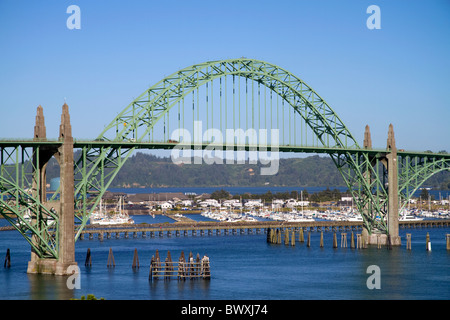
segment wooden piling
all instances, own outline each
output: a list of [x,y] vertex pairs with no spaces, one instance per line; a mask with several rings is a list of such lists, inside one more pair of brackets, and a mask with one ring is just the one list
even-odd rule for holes
[[164,278],[165,280],[169,279],[173,272],[173,267],[172,260],[171,256],[170,251],[168,251],[166,261],[165,259],[166,265],[164,273]]
[[333,248],[337,248],[338,247],[337,242],[337,238],[336,231],[334,231],[333,234]]
[[149,272],[149,278],[148,276],[149,281],[152,281],[153,279],[154,272],[155,260],[154,256],[151,257]]
[[289,232],[287,228],[285,228],[284,235],[284,241],[285,245],[289,245]]
[[87,250],[87,252],[85,262],[85,266],[87,267],[91,267],[92,265],[91,252],[89,247]]
[[407,250],[411,250],[411,233],[407,233],[406,236],[406,248]]
[[311,231],[308,231],[307,243],[307,247],[310,247],[311,242],[310,237],[310,235]]
[[428,232],[427,231],[426,240],[426,249],[427,251],[431,251],[431,245],[430,236]]
[[362,238],[361,234],[357,234],[357,248],[360,249],[363,247],[362,242]]
[[449,250],[450,250],[450,234],[446,234],[446,249]]
[[279,229],[277,229],[277,239],[276,243],[281,244],[281,230]]
[[108,269],[110,267],[115,267],[115,262],[112,250],[112,248],[110,248],[109,251],[107,265]]
[[388,250],[392,250],[392,245],[391,236],[389,233],[387,236],[387,248]]
[[135,247],[133,258],[132,268],[135,269],[135,268],[139,268],[139,260],[137,250]]
[[198,275],[200,271],[199,264],[200,266],[200,257],[199,253],[197,253],[196,260],[195,259],[196,264],[195,269],[195,275]]
[[341,233],[341,248],[347,248],[347,233]]
[[354,234],[355,233],[351,232],[351,249],[354,249],[355,247]]
[[185,262],[184,252],[182,251],[179,259],[178,270],[178,280],[185,280]]
[[9,247],[6,252],[6,254],[4,264],[4,268],[10,268],[11,266],[10,251]]
[[321,231],[320,238],[320,248],[323,248],[324,246],[323,231]]
[[190,276],[194,273],[193,272],[192,268],[194,260],[193,259],[193,255],[191,251],[189,254],[189,255],[187,263],[187,275]]
[[155,253],[155,274],[158,275],[160,274],[161,266],[161,262],[158,249],[157,249]]
[[303,227],[300,227],[299,232],[299,242],[303,243],[304,242],[304,238]]
[[293,228],[291,238],[291,246],[295,246],[295,232]]

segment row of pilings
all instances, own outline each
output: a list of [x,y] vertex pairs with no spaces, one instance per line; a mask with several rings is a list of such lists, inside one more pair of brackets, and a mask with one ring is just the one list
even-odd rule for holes
[[[159,251],[157,249],[154,256],[152,256],[150,261],[149,280],[150,281],[157,279],[161,279],[168,280],[172,279],[185,280],[189,279],[190,280],[201,278],[208,280],[211,278],[210,263],[209,257],[205,254],[201,259],[198,252],[195,259],[191,251],[186,259],[183,250],[177,262],[172,260],[171,254],[168,250],[166,259],[161,259]],[[140,268],[139,259],[137,249],[135,249],[133,254],[132,269],[135,270]],[[112,249],[110,247],[108,256],[107,265],[108,268],[115,268],[115,261]],[[92,267],[92,257],[91,250],[88,248],[85,261],[85,267]]]
[[[303,228],[299,228],[297,232],[296,232],[295,228],[269,228],[267,231],[267,242],[274,244],[281,244],[284,242],[285,245],[295,246],[297,240],[300,244],[305,242],[305,236]],[[361,234],[356,234],[356,243],[355,240],[355,236],[353,232],[351,232],[350,241],[350,248],[364,248],[365,245],[361,239]],[[340,242],[340,247],[344,248],[348,247],[347,233],[341,233]],[[338,248],[337,232],[333,230],[333,248]],[[307,247],[311,247],[311,231],[307,231],[306,238],[306,243]],[[324,247],[324,242],[323,229],[320,233],[320,248]]]
[[[267,228],[267,242],[273,244],[280,244],[284,243],[286,245],[295,246],[296,242],[305,243],[305,236],[303,228],[285,228]],[[348,238],[346,233],[340,233],[340,248],[347,248],[349,242],[352,249],[356,248],[358,249],[367,248],[367,243],[362,240],[362,235],[358,233],[355,238],[354,232],[351,232],[349,241]],[[338,239],[336,229],[333,232],[333,237],[332,248],[338,248]],[[406,233],[406,249],[411,250],[411,233]],[[306,231],[306,246],[311,248],[311,231]],[[429,234],[427,232],[426,241],[426,250],[431,252],[431,242]],[[324,246],[324,242],[323,229],[320,232],[320,241],[319,245],[322,249]],[[450,251],[450,234],[446,234],[446,249]],[[380,240],[377,244],[378,249],[382,247],[382,241]]]
[[[305,236],[303,228],[299,228],[296,235],[296,228],[269,228],[267,231],[267,243],[281,244],[284,242],[285,245],[295,246],[296,241],[303,243],[305,242]],[[356,248],[361,249],[366,246],[361,239],[361,234],[356,234],[356,243],[354,234],[352,231],[350,238],[350,248]],[[347,233],[341,233],[341,239],[340,244],[341,248],[347,248],[348,246]],[[311,246],[311,231],[306,231],[306,246],[309,247]],[[338,242],[337,235],[336,231],[333,231],[333,248],[338,248]],[[323,234],[323,229],[320,233],[320,242],[319,246],[322,248],[324,247]]]

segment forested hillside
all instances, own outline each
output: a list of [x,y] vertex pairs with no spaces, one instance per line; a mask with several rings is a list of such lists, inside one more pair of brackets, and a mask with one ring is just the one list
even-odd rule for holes
[[[177,165],[173,163],[170,157],[159,157],[144,153],[138,152],[127,160],[110,187],[157,187],[210,186],[262,186],[266,185],[275,186],[286,186],[309,187],[317,186],[326,187],[345,186],[342,178],[331,158],[316,155],[304,158],[294,158],[280,159],[278,174],[271,176],[265,176],[260,174],[261,167],[269,167],[259,163],[254,165],[246,164],[206,164],[203,160],[201,164],[191,164]],[[450,172],[440,172],[426,182],[425,186],[443,190],[450,189]],[[47,167],[47,181],[59,175],[59,167],[53,158]],[[79,157],[79,153],[75,153],[75,158]]]
[[330,159],[317,156],[301,158],[280,159],[278,174],[271,176],[260,175],[261,166],[265,167],[269,165],[254,164],[210,164],[189,164],[177,165],[172,162],[170,158],[160,158],[152,155],[137,153],[127,161],[122,169],[118,174],[113,184],[117,186],[151,186],[155,187],[162,186],[262,186],[266,184],[274,186],[343,186],[343,181],[338,171]]

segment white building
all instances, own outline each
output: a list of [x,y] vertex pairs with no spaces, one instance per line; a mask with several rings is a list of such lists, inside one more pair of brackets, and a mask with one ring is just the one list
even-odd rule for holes
[[202,207],[220,207],[220,206],[219,202],[215,199],[207,199],[198,203]]
[[258,207],[262,207],[263,205],[262,200],[260,199],[256,200],[249,200],[245,203],[245,207],[251,207],[249,208]]
[[171,209],[173,208],[173,204],[169,202],[165,202],[161,204],[161,209]]
[[290,199],[286,201],[285,206],[289,208],[292,208],[300,206],[309,206],[310,201],[301,201],[293,199]]
[[186,206],[192,206],[192,200],[182,200],[181,202],[182,206],[188,207]]

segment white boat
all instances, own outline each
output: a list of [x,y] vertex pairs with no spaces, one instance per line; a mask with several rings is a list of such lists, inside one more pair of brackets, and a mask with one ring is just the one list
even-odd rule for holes
[[400,214],[399,221],[420,221],[425,219],[416,216],[412,214],[411,213],[409,210],[403,209]]
[[309,222],[316,221],[311,217],[305,216],[301,214],[293,214],[289,216],[288,216],[286,220],[288,222]]
[[399,219],[399,221],[420,221],[425,219],[421,218],[411,215],[402,215]]
[[118,210],[110,212],[105,214],[103,211],[102,201],[100,201],[99,211],[91,213],[90,222],[91,224],[106,225],[129,224],[134,224],[134,220],[129,217],[127,213],[124,212],[122,198],[120,198],[117,208]]
[[[33,223],[30,209],[27,209],[27,211],[23,216],[23,220],[19,219],[17,219],[17,223],[15,225],[19,227],[26,225],[27,223],[29,224]],[[48,227],[49,227],[56,223],[55,222],[54,218],[50,216],[46,217],[48,218],[44,218],[44,220],[47,226]],[[54,210],[53,207],[52,210]]]
[[134,224],[134,220],[130,218],[126,215],[127,216],[120,216],[114,215],[116,216],[104,218],[96,222],[98,223],[95,224],[102,225],[108,225],[127,224]]
[[363,219],[361,215],[353,215],[355,216],[351,216],[345,220],[349,221],[363,222]]
[[353,217],[346,219],[347,221],[356,222],[363,222],[363,220],[361,216],[357,217]]

